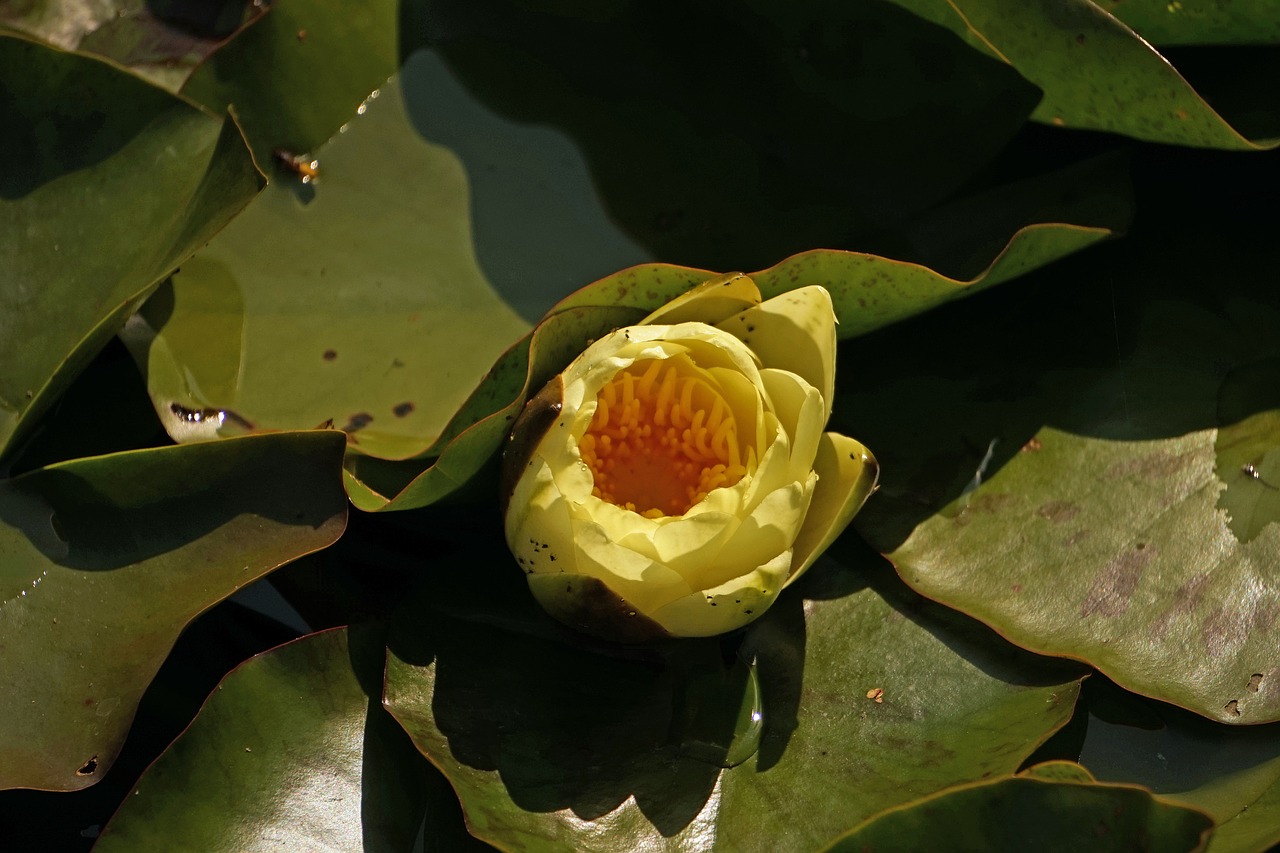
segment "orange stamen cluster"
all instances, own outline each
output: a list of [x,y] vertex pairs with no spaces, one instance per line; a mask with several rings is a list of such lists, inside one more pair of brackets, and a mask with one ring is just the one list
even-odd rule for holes
[[740,453],[735,415],[714,382],[683,355],[667,359],[645,359],[620,372],[598,393],[594,418],[579,443],[581,457],[593,472],[595,497],[651,518],[683,514],[715,488],[735,485],[746,472]]

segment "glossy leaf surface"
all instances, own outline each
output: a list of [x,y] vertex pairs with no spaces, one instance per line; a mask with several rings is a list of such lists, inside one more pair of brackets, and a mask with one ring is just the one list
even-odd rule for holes
[[0,786],[72,790],[91,784],[110,767],[130,724],[138,701],[182,629],[199,613],[280,565],[335,541],[345,526],[346,507],[338,476],[342,441],[336,432],[318,432],[243,438],[222,443],[129,452],[60,464],[0,483],[0,645],[6,652],[0,659],[0,723],[5,758],[0,763]]
[[365,692],[379,684],[380,643],[365,634],[338,629],[307,636],[255,657],[228,674],[190,726],[145,774],[104,831],[95,851],[120,851],[172,847],[215,851],[316,850],[389,850],[410,848],[422,822],[424,766],[402,743],[405,736]]

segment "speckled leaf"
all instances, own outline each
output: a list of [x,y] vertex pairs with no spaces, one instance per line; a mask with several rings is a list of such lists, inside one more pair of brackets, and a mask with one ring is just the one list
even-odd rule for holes
[[12,37],[0,36],[0,79],[5,80],[0,105],[0,255],[0,365],[0,455],[16,442],[161,279],[221,227],[260,189],[261,179],[235,125],[213,118],[169,94],[104,63]]
[[1080,759],[1103,781],[1140,783],[1169,800],[1207,811],[1218,824],[1207,849],[1212,853],[1246,853],[1268,849],[1280,842],[1280,727],[1274,725],[1231,728],[1218,725],[1182,711],[1112,689],[1109,707],[1124,709],[1127,720],[1114,720],[1115,714],[1090,714]]
[[[1148,195],[1150,216],[1127,240],[1045,273],[1017,298],[999,298],[920,320],[880,337],[874,350],[846,345],[848,364],[877,363],[877,370],[860,372],[858,395],[836,396],[848,432],[874,448],[883,468],[882,491],[855,522],[917,591],[974,615],[1027,649],[1086,660],[1124,687],[1232,724],[1280,720],[1280,679],[1272,679],[1280,656],[1280,515],[1270,497],[1280,436],[1275,415],[1279,315],[1268,252],[1270,226],[1251,217],[1233,170]],[[1248,689],[1258,673],[1264,676],[1260,691]]]
[[467,179],[451,152],[422,138],[413,127],[423,61],[412,60],[352,117],[352,122],[316,152],[321,173],[314,183],[300,184],[297,177],[274,181],[260,198],[158,293],[131,324],[124,338],[146,370],[155,407],[175,440],[196,440],[251,430],[309,428],[328,422],[347,432],[357,451],[382,458],[407,458],[427,450],[497,356],[528,328],[489,287],[475,260],[467,215]]
[[410,850],[423,820],[425,767],[377,701],[381,668],[379,636],[367,630],[337,629],[313,634],[252,658],[226,676],[189,727],[143,776],[104,831],[94,849],[102,853],[148,849],[184,849],[232,853],[273,850]]
[[1099,7],[1123,21],[1145,39],[1155,45],[1256,45],[1280,43],[1280,16],[1271,0],[1093,0]]
[[[923,17],[953,29],[977,49],[1004,60],[1043,90],[1044,96],[1031,117],[1056,126],[1116,132],[1141,140],[1232,150],[1274,148],[1280,141],[1274,116],[1262,109],[1256,130],[1253,115],[1241,115],[1239,130],[1213,109],[1161,54],[1124,24],[1089,0],[892,0]],[[1266,106],[1275,89],[1262,84],[1252,85],[1247,78],[1234,81]],[[1256,131],[1266,138],[1245,138]]]
[[178,0],[23,0],[0,0],[0,29],[11,28],[68,50],[75,50],[107,58],[174,92],[180,87],[195,66],[242,27],[263,13],[265,5],[244,0],[221,0],[200,4],[183,3]]
[[907,593],[878,558],[850,540],[840,555],[846,566],[827,558],[787,592],[741,639],[741,656],[756,663],[764,728],[757,754],[729,770],[716,763],[733,754],[733,726],[742,692],[726,694],[718,723],[689,740],[687,701],[705,695],[716,668],[698,669],[699,654],[718,661],[738,640],[688,641],[645,653],[590,646],[540,612],[504,549],[468,548],[465,572],[442,570],[458,556],[445,556],[421,594],[409,601],[390,642],[385,705],[457,789],[473,833],[507,849],[592,850],[812,849],[874,813],[946,786],[1011,771],[1071,714],[1080,672],[1017,651],[974,623]]
[[1213,824],[1206,814],[1171,803],[1138,787],[1045,780],[1032,776],[1016,776],[952,789],[880,815],[848,833],[828,849],[834,853],[873,853],[906,849],[1011,850],[1033,845],[1036,850],[1069,853],[1081,850],[1126,852],[1135,850],[1172,851],[1201,850]]
[[0,483],[0,715],[0,788],[17,786],[69,791],[90,785],[109,768],[132,721],[137,702],[184,626],[205,609],[282,564],[333,543],[345,526],[346,505],[338,477],[342,440],[335,432],[315,432],[243,438],[222,443],[135,451],[59,464]]

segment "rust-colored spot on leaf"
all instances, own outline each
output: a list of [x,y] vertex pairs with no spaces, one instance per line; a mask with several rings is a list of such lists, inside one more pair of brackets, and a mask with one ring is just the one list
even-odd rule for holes
[[1108,618],[1125,614],[1146,565],[1153,559],[1158,549],[1152,546],[1139,549],[1127,550],[1110,561],[1097,575],[1081,607],[1081,615],[1087,617],[1097,614]]
[[1069,501],[1053,501],[1043,505],[1036,510],[1036,515],[1046,519],[1055,524],[1060,524],[1070,520],[1080,513],[1079,506]]
[[1042,442],[1037,437],[1032,437],[1020,448],[1021,452],[1032,452],[1041,450],[1043,446]]
[[879,704],[883,704],[884,689],[876,687],[878,688],[873,688],[867,692],[866,697],[867,698],[872,700]]

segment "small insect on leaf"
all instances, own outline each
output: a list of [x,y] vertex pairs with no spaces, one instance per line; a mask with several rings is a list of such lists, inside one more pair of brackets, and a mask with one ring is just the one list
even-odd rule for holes
[[309,183],[318,177],[319,163],[307,154],[296,154],[285,148],[279,147],[272,150],[273,157],[279,166],[284,170],[300,177],[303,184]]

